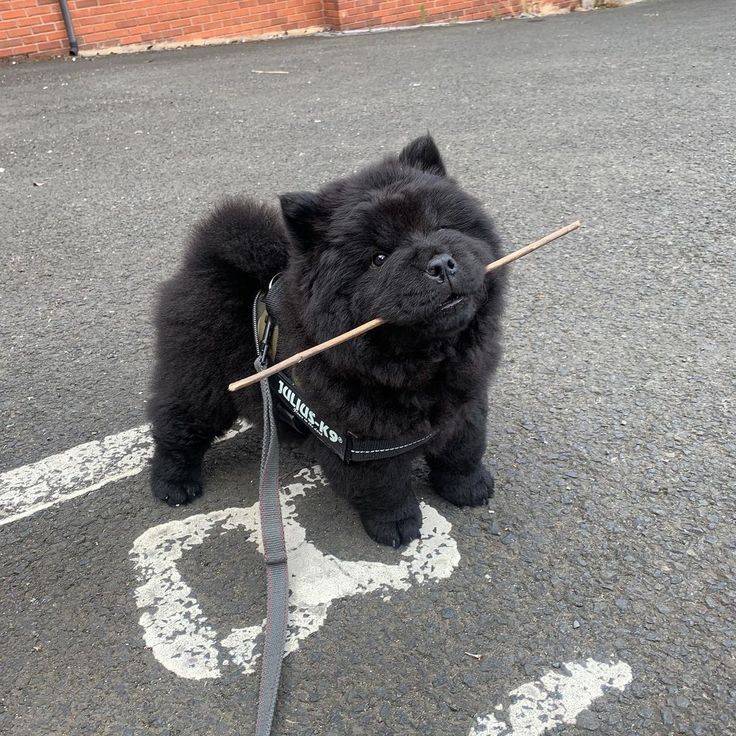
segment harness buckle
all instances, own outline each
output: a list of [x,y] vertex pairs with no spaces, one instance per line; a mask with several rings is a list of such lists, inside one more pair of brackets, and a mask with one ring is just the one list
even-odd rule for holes
[[272,317],[267,313],[266,321],[263,336],[260,342],[258,350],[260,355],[260,365],[264,368],[268,367],[269,359],[267,358],[274,329],[274,323]]

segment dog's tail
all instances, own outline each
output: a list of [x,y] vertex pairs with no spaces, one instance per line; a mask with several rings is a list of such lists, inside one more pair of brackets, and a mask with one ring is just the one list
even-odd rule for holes
[[286,268],[288,238],[279,212],[275,207],[242,197],[229,197],[216,206],[214,210],[196,224],[189,239],[189,248],[186,259],[188,265],[207,270],[212,269],[231,271],[235,269],[255,279],[262,287],[267,285],[274,274]]

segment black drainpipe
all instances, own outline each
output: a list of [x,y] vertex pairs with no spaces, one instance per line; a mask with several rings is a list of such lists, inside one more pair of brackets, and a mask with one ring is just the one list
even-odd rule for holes
[[70,47],[70,56],[77,56],[79,49],[77,40],[75,34],[72,21],[67,2],[67,0],[59,0],[61,10],[66,29]]

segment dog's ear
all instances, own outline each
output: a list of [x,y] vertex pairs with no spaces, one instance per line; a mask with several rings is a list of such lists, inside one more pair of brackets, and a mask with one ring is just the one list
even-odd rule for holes
[[405,147],[398,156],[401,162],[430,173],[440,176],[446,176],[446,170],[438,149],[432,137],[428,134],[414,140]]
[[325,218],[325,211],[318,194],[309,192],[293,192],[284,194],[279,197],[284,221],[295,242],[306,249],[310,247],[315,243],[319,223]]

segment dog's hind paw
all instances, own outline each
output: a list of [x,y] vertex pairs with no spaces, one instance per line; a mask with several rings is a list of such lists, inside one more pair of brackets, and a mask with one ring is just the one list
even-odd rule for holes
[[161,478],[154,478],[152,482],[152,486],[155,497],[166,502],[171,506],[178,506],[186,504],[202,494],[202,486],[200,482],[196,481],[191,481],[176,483],[165,480]]
[[410,500],[399,509],[391,512],[370,512],[361,514],[361,520],[368,535],[377,543],[397,548],[407,544],[421,536],[420,531],[422,520],[421,510],[415,497],[411,496]]
[[456,506],[477,506],[486,504],[494,492],[494,480],[491,474],[486,468],[481,466],[476,472],[466,476],[453,476],[449,477],[443,474],[435,473],[430,473],[430,480],[437,494]]

